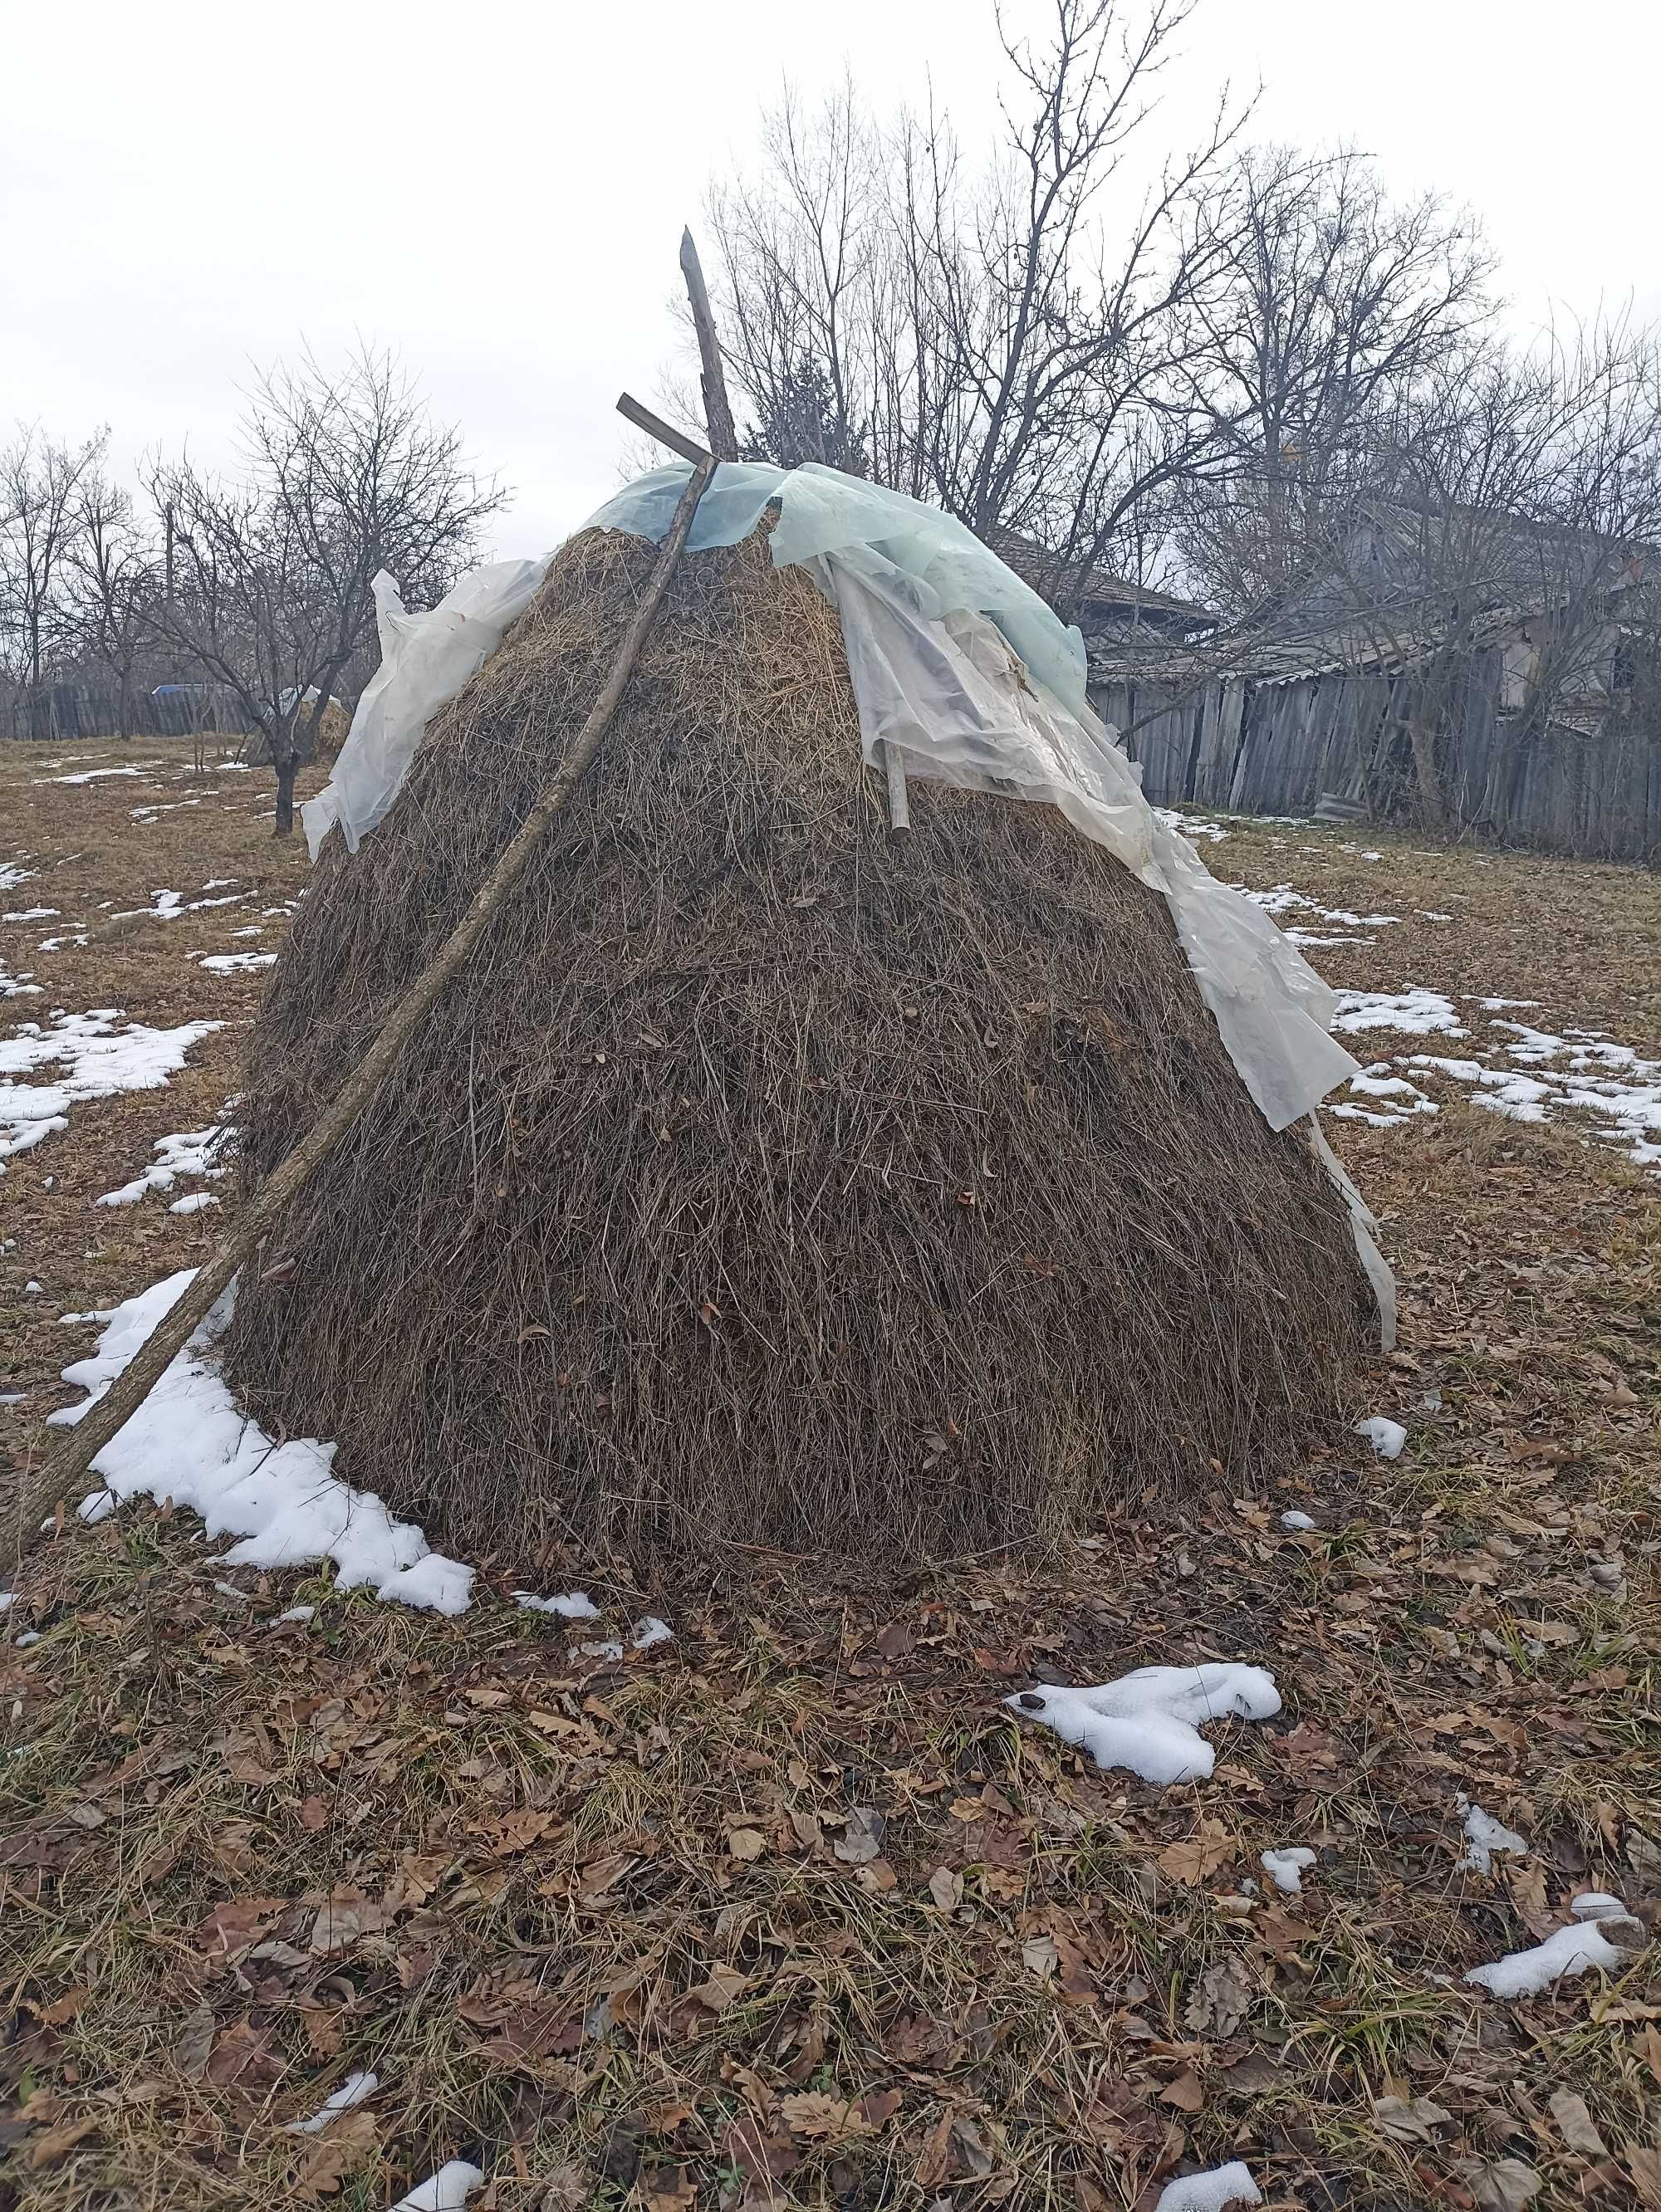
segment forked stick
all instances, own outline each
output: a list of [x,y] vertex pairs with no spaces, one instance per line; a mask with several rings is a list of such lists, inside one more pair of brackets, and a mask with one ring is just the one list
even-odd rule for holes
[[393,1063],[525,872],[548,830],[564,809],[595,757],[666,595],[715,463],[707,455],[682,493],[650,581],[615,655],[605,683],[563,765],[533,806],[455,928],[413,984],[306,1137],[283,1159],[106,1395],[91,1407],[34,1480],[25,1473],[19,1492],[19,1549],[27,1547],[42,1521],[86,1474],[94,1457],[131,1418],[285,1207],[347,1134]]

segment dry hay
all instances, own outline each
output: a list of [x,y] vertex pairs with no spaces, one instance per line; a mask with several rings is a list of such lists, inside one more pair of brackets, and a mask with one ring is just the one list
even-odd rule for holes
[[[998,1546],[1043,1546],[1086,1525],[1105,1504],[1288,1465],[1333,1419],[1362,1342],[1362,1291],[1344,1214],[1299,1132],[1270,1133],[1230,1065],[1158,897],[1044,808],[916,786],[910,841],[891,842],[879,781],[864,769],[837,618],[801,570],[774,570],[760,538],[685,560],[600,759],[514,898],[348,1140],[294,1205],[241,1299],[229,1346],[233,1378],[268,1430],[338,1437],[340,1474],[423,1522],[434,1542],[532,1562],[545,1546],[728,1565],[763,1546],[895,1568]],[[590,532],[567,546],[521,623],[429,732],[395,809],[353,858],[332,838],[271,980],[249,1054],[245,1133],[248,1173],[269,1173],[455,921],[581,722],[657,553],[639,539]]]

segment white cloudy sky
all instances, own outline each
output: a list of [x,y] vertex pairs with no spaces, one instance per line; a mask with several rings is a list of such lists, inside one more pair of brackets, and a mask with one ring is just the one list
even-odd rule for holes
[[[0,433],[17,418],[72,436],[108,422],[124,458],[156,444],[225,457],[246,369],[307,342],[326,360],[362,337],[397,346],[444,414],[464,423],[478,458],[516,488],[496,534],[502,552],[545,549],[614,486],[625,431],[611,410],[621,386],[648,394],[675,340],[669,314],[678,237],[711,171],[750,149],[757,114],[786,76],[810,94],[849,71],[878,105],[934,90],[970,149],[995,129],[999,59],[989,0],[841,0],[824,7],[673,0],[498,0],[493,8],[289,0],[278,10],[186,0],[88,0],[58,8],[0,0],[0,232],[9,246],[0,303]],[[1628,302],[1661,316],[1654,120],[1661,76],[1661,9],[1653,0],[1606,0],[1579,10],[1530,0],[1202,0],[1164,115],[1173,138],[1191,131],[1221,82],[1263,89],[1256,135],[1313,146],[1349,141],[1372,151],[1402,191],[1433,185],[1482,210],[1524,321]],[[1046,0],[1009,0],[1013,21],[1039,22]]]

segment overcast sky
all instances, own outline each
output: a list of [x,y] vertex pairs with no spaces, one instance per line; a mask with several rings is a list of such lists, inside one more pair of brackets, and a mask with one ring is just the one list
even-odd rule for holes
[[[58,8],[0,0],[0,230],[9,250],[0,315],[0,434],[17,418],[72,438],[107,422],[124,461],[156,444],[223,460],[248,368],[309,343],[326,361],[362,337],[397,347],[442,415],[462,422],[477,458],[515,488],[496,536],[502,553],[546,550],[615,486],[626,430],[611,410],[621,386],[649,395],[676,339],[669,313],[678,239],[712,171],[751,151],[757,117],[786,76],[809,95],[849,71],[877,106],[934,91],[968,151],[990,143],[1001,63],[988,0],[839,0],[832,7],[505,0],[488,8],[293,0],[277,11],[195,0],[87,0]],[[1437,186],[1482,212],[1524,322],[1628,302],[1661,318],[1661,254],[1654,184],[1661,11],[1653,0],[1609,0],[1578,10],[1524,0],[1396,0],[1368,8],[1321,0],[1202,0],[1159,126],[1178,142],[1194,131],[1220,84],[1263,91],[1253,136],[1318,147],[1349,141],[1375,154],[1399,191]],[[1011,21],[1041,24],[1046,0],[1009,0]]]

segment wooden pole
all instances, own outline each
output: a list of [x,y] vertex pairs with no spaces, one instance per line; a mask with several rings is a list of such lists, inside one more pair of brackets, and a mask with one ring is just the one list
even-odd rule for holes
[[702,386],[710,449],[717,461],[739,459],[739,448],[735,426],[727,393],[721,358],[709,300],[695,243],[689,228],[684,231],[679,258],[688,292],[702,363]]
[[696,466],[709,459],[710,454],[693,440],[672,427],[624,392],[617,400],[617,410],[636,426]]
[[892,744],[884,740],[882,749],[886,775],[891,837],[909,834],[910,828],[908,791],[902,754]]
[[19,1548],[31,1542],[41,1522],[86,1474],[92,1461],[133,1414],[283,1211],[348,1133],[401,1051],[471,953],[594,760],[666,592],[715,463],[706,456],[679,500],[651,580],[614,657],[606,681],[566,759],[523,822],[453,933],[429,962],[304,1139],[282,1160],[106,1395],[91,1406],[34,1482],[26,1474],[19,1491]]

